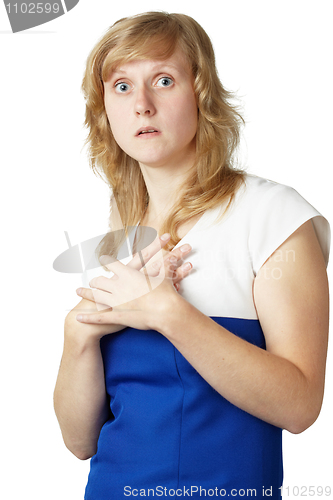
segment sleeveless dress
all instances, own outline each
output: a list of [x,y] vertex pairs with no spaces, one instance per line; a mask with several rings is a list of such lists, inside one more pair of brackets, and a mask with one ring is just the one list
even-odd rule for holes
[[[283,475],[282,454],[282,430],[251,415],[233,405],[216,392],[196,371],[175,347],[158,331],[127,328],[120,332],[102,337],[101,348],[104,363],[106,385],[112,416],[104,425],[100,434],[97,453],[91,460],[91,466],[84,500],[116,500],[128,497],[233,497],[280,498]],[[251,175],[246,175],[244,184],[238,191],[233,203],[219,223],[215,222],[223,207],[206,211],[198,222],[178,244],[189,243],[193,249],[188,258],[193,264],[194,271],[182,281],[179,293],[199,310],[236,335],[265,350],[265,339],[255,309],[252,292],[253,281],[260,267],[299,226],[311,219],[327,264],[330,244],[330,232],[328,222],[292,188]],[[279,279],[278,266],[272,273]]]

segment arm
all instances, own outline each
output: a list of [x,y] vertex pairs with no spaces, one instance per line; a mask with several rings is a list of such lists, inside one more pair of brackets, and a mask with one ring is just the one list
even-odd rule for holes
[[68,449],[80,459],[84,460],[89,458],[96,453],[97,441],[102,426],[109,417],[109,412],[105,387],[103,363],[100,348],[100,337],[108,333],[112,333],[122,328],[115,325],[91,326],[78,323],[75,318],[79,311],[92,312],[97,310],[95,303],[82,299],[80,303],[68,314],[65,321],[63,354],[54,393],[54,407],[61,429],[64,441]]
[[[267,422],[295,433],[302,432],[315,421],[320,411],[323,393],[328,331],[328,285],[324,259],[310,220],[292,234],[279,249],[278,260],[276,252],[262,267],[255,280],[253,293],[256,307],[266,340],[267,351],[241,339],[216,323],[177,294],[167,278],[150,292],[121,305],[115,286],[102,277],[93,279],[91,285],[102,291],[108,306],[118,305],[103,318],[99,313],[77,317],[78,321],[88,324],[100,324],[109,317],[116,323],[129,325],[135,328],[156,330],[168,338],[205,380],[218,392],[230,402],[249,413]],[[140,281],[138,276],[126,271],[126,267],[118,263],[113,267],[119,279],[120,289],[126,290],[131,279]],[[93,299],[91,290],[83,289],[82,296]],[[276,268],[280,271],[280,280],[275,280]],[[289,259],[289,255],[294,255],[296,259]]]
[[[100,348],[100,338],[107,334],[114,333],[126,327],[129,323],[125,322],[120,324],[115,322],[110,309],[98,310],[91,292],[89,297],[83,299],[67,316],[65,322],[64,350],[54,393],[54,407],[61,429],[64,441],[69,450],[81,459],[88,459],[96,453],[98,439],[101,428],[110,415],[110,411],[105,387],[104,368]],[[126,267],[138,270],[143,270],[142,265],[148,263],[146,271],[149,276],[157,276],[162,266],[161,259],[154,262],[154,267],[150,266],[150,261],[170,239],[163,240],[158,239],[141,252],[140,256],[136,255]],[[176,259],[175,272],[173,277],[169,284],[175,293],[174,286],[190,272],[182,264],[182,258],[190,252],[191,248],[184,245],[163,257],[165,262],[172,256]],[[96,324],[84,324],[76,320],[77,314],[94,314],[98,314],[100,321]],[[143,273],[139,273],[140,277],[146,282]]]
[[[302,432],[315,421],[320,411],[323,394],[328,332],[328,282],[323,257],[310,220],[292,234],[279,249],[279,261],[274,261],[274,254],[262,267],[254,282],[254,297],[259,319],[266,339],[267,351],[263,350],[237,337],[203,314],[177,294],[171,300],[161,305],[160,322],[154,326],[168,338],[209,384],[233,404],[261,419],[295,433]],[[279,267],[280,280],[273,278],[272,269]],[[288,257],[294,254],[295,260]],[[281,260],[281,255],[287,257]]]

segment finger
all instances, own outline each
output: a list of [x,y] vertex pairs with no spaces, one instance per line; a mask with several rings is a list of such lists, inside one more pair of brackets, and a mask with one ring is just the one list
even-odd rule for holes
[[178,283],[180,281],[190,274],[191,271],[193,267],[191,263],[190,262],[186,262],[181,266],[177,268],[175,272],[176,274],[176,276],[174,280],[174,284]]
[[[158,276],[162,265],[171,258],[176,257],[178,265],[181,265],[181,262],[184,258],[192,249],[192,248],[189,244],[185,244],[178,248],[173,250],[166,255],[161,261],[161,259],[157,260],[151,264],[146,266],[145,271],[150,276]],[[181,277],[184,272],[182,269]]]
[[88,324],[107,325],[122,325],[126,326],[132,322],[131,319],[135,320],[136,318],[137,312],[135,311],[123,309],[122,311],[110,311],[87,314],[80,313],[76,316],[76,320],[82,323]]
[[101,264],[102,264],[107,267],[109,264],[115,262],[117,259],[109,255],[101,255],[99,259]]
[[134,255],[132,260],[127,264],[127,266],[137,270],[139,270],[159,251],[165,246],[170,239],[170,235],[167,233],[159,237],[158,237],[149,245],[145,248],[138,252]]
[[109,308],[110,308],[110,305],[108,305],[107,301],[109,298],[110,294],[106,292],[102,292],[98,290],[93,290],[85,288],[80,288],[76,290],[77,295],[78,295],[83,298],[92,302],[94,302],[98,310]]
[[163,262],[163,264],[160,269],[159,273],[159,277],[161,277],[165,279],[170,279],[172,280],[176,278],[177,261],[176,257],[172,256],[171,256]]
[[154,277],[158,276],[162,265],[163,265],[164,261],[161,259],[159,259],[154,262],[150,264],[148,263],[145,267],[140,270],[141,272],[150,276],[150,277]]
[[116,275],[120,277],[123,276],[126,271],[127,266],[118,260],[114,259],[112,263],[112,261],[107,264],[107,268]]
[[[92,288],[105,291],[111,294],[114,290],[115,285],[116,287],[116,282],[117,280],[113,280],[104,276],[99,276],[91,279],[88,285]],[[117,278],[118,279],[118,275]]]
[[[120,261],[108,255],[104,255],[100,257],[100,262],[105,266],[114,274],[110,277],[103,277],[110,282],[110,280],[114,281],[122,277],[126,276],[131,269]],[[95,287],[95,285],[90,282],[89,285]],[[97,278],[93,278],[93,280],[102,278],[101,276]],[[103,289],[106,282],[105,282],[102,287]]]
[[101,264],[106,267],[109,271],[113,273],[109,278],[110,279],[114,280],[118,279],[118,277],[111,269],[110,265],[111,265],[115,262],[117,262],[117,259],[109,255],[102,255],[99,259]]
[[95,302],[92,291],[91,289],[83,288],[78,288],[76,291],[77,295],[78,295],[83,298],[89,300],[93,302]]
[[83,314],[81,313],[76,316],[76,320],[82,323],[91,324],[116,324],[115,321],[115,317],[114,312],[110,311],[108,312],[100,312],[89,314]]
[[192,249],[192,248],[189,244],[185,244],[178,248],[173,250],[167,254],[164,258],[164,262],[168,262],[171,261],[176,264],[177,264],[177,267],[181,265],[184,258]]
[[176,257],[177,259],[177,261],[185,259],[183,258],[190,253],[192,249],[191,245],[187,244],[185,244],[180,247],[172,250],[170,253],[170,255],[172,255]]
[[112,262],[107,265],[108,269],[115,274],[111,277],[100,276],[92,278],[89,283],[89,286],[95,288],[108,291],[108,292],[112,293],[116,285],[115,282],[120,278],[130,279],[133,270],[125,265],[121,262],[115,259],[114,262]]
[[[164,259],[164,265],[170,266],[168,265],[172,265],[174,270],[177,272],[177,268],[178,268],[182,265],[182,261],[186,254],[188,254],[192,249],[190,245],[186,244],[181,247],[169,253]],[[181,273],[180,272],[179,276],[180,278],[185,270],[184,268]]]

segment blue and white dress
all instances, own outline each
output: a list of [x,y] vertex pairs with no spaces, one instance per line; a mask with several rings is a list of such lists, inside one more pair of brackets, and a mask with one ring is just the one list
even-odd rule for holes
[[[100,434],[97,453],[91,460],[91,468],[85,495],[86,500],[116,500],[132,496],[169,497],[214,497],[231,496],[238,499],[247,496],[280,498],[283,472],[282,459],[282,430],[259,419],[234,406],[214,390],[196,371],[175,347],[158,331],[127,328],[117,333],[105,336],[101,341],[107,391],[113,416],[103,427]],[[244,185],[239,189],[232,205],[220,222],[215,223],[221,208],[208,210],[177,246],[188,242],[193,249],[188,258],[193,264],[193,272],[182,281],[179,293],[199,310],[236,335],[265,350],[265,339],[257,316],[253,298],[253,281],[261,266],[297,228],[311,219],[327,264],[330,244],[330,232],[328,222],[292,188],[246,174]]]

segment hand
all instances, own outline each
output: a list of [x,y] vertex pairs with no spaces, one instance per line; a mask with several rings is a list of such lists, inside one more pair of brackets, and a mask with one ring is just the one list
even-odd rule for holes
[[94,302],[99,305],[99,309],[108,308],[108,310],[99,314],[79,315],[76,320],[89,324],[117,323],[141,329],[151,329],[157,314],[162,312],[163,306],[169,298],[175,295],[179,281],[189,274],[192,267],[190,263],[183,264],[183,258],[192,250],[188,244],[167,253],[163,258],[162,253],[156,261],[157,252],[169,241],[169,236],[164,242],[158,238],[150,245],[140,253],[136,254],[126,266],[120,262],[114,259],[107,258],[109,263],[103,262],[114,274],[113,278],[100,277],[92,279],[90,283],[94,290],[83,288],[77,290],[78,295]]
[[[84,342],[87,340],[93,340],[98,341],[105,335],[119,331],[125,328],[128,325],[120,325],[115,323],[109,318],[104,317],[105,313],[112,310],[111,308],[102,304],[96,303],[94,296],[89,289],[82,289],[82,292],[76,291],[83,298],[67,315],[65,321],[65,337],[69,336],[80,342]],[[143,272],[148,272],[153,275],[157,275],[160,264],[157,260],[152,266],[152,258],[156,258],[157,254],[161,249],[170,239],[169,234],[166,240],[157,238],[139,254],[134,255],[133,259],[127,265]],[[77,321],[77,314],[87,314],[92,315],[103,308],[103,321],[99,324],[87,324]],[[176,283],[185,275],[184,265],[177,270],[174,284]],[[174,252],[179,262],[181,255],[186,255],[192,249],[187,244],[182,247],[189,247],[183,253],[178,249]],[[144,265],[149,260],[150,266],[148,271]]]
[[67,315],[65,321],[65,337],[74,339],[74,340],[84,344],[87,340],[89,341],[94,340],[98,341],[105,335],[119,331],[125,328],[123,325],[111,324],[104,323],[99,325],[95,324],[87,324],[81,323],[76,320],[76,316],[79,314],[92,314],[98,312],[96,302],[83,298]]
[[[192,251],[192,247],[188,244],[185,244],[176,249],[175,249],[170,252],[165,252],[165,256],[161,258],[161,254],[155,248],[157,238],[152,244],[142,251],[143,257],[138,254],[134,255],[136,259],[140,258],[140,262],[144,261],[148,263],[140,269],[140,265],[135,265],[134,258],[128,265],[148,274],[150,276],[157,276],[159,273],[162,266],[166,264],[169,258],[173,258],[176,259],[176,268],[173,275],[173,284],[176,290],[179,291],[179,282],[188,275],[192,268],[192,264],[188,262],[183,262],[186,256]],[[165,243],[170,239],[169,234]]]

